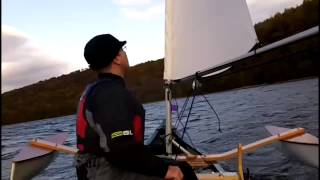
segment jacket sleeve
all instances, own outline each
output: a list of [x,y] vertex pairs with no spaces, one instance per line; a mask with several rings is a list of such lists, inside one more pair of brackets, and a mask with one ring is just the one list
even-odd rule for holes
[[101,148],[110,151],[105,154],[108,161],[117,167],[138,173],[153,176],[164,177],[168,168],[168,164],[162,159],[153,155],[149,149],[143,144],[143,136],[141,141],[141,133],[137,135],[138,130],[135,128],[134,123],[136,117],[134,104],[127,91],[123,89],[116,89],[103,93],[99,93],[99,96],[95,97],[95,107],[93,110],[93,117],[99,127],[100,131],[103,131],[98,136],[105,136],[106,144],[100,143]]

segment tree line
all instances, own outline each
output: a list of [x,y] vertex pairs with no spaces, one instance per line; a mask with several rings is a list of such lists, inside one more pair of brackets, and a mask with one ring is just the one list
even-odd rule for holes
[[[221,91],[251,85],[270,83],[298,78],[313,76],[318,76],[319,42],[319,37],[317,36],[276,50],[265,54],[252,57],[242,64],[233,67],[217,76],[203,78],[202,92],[207,93]],[[68,74],[46,80],[1,94],[2,104],[1,120],[2,124],[9,124],[75,114],[77,109],[77,104],[82,92],[87,84],[94,81],[96,77],[95,73],[88,69],[76,71]],[[318,25],[318,0],[304,0],[303,4],[296,7],[287,9],[282,13],[278,13],[262,22],[257,23],[254,27],[261,45],[263,46]],[[163,75],[164,59],[157,59],[159,60],[150,61],[131,67],[126,80],[127,86],[142,103],[156,101],[164,100]],[[179,84],[173,88],[173,96],[180,97],[186,96],[191,88],[190,82]]]

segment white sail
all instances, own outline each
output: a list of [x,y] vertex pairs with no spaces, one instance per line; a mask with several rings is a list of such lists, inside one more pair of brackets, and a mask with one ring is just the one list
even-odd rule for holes
[[164,79],[169,80],[173,80],[180,79],[193,74],[199,71],[222,64],[226,61],[246,53],[256,44],[257,38],[249,12],[247,5],[245,0],[166,0],[165,56]]

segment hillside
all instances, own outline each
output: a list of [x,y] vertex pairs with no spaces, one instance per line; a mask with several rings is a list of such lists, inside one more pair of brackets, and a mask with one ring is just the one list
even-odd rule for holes
[[[254,57],[241,65],[233,67],[229,70],[216,77],[204,79],[207,83],[204,85],[202,90],[206,93],[220,91],[250,85],[266,83],[270,83],[297,78],[312,76],[318,76],[319,42],[319,37],[315,37],[298,43],[285,48],[281,48],[271,53]],[[66,115],[75,114],[78,101],[83,90],[88,83],[95,80],[95,73],[88,69],[83,71],[76,71],[69,74],[38,82],[38,83],[4,93],[1,95],[2,103],[2,111],[1,118],[2,124],[9,124],[35,120]],[[274,16],[266,20],[255,25],[256,31],[261,44],[265,45],[318,25],[318,1],[314,0],[305,0],[303,4],[295,8],[286,9],[282,14],[278,13]],[[131,67],[126,80],[127,86],[141,102],[148,102],[162,100],[164,99],[163,81],[163,59],[150,61]],[[189,83],[179,85],[174,88],[173,95],[177,97],[185,96],[191,87]]]

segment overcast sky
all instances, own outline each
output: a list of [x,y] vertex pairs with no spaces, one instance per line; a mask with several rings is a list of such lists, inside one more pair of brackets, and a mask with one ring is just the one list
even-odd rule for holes
[[[79,69],[87,68],[88,66],[83,56],[83,48],[87,41],[97,34],[110,33],[117,37],[120,40],[127,40],[127,52],[131,66],[140,63],[150,60],[155,60],[164,57],[164,0],[92,0],[88,1],[70,0],[56,0],[52,1],[34,0],[20,1],[22,0],[2,0],[2,53],[1,57],[2,69],[1,73],[2,77],[2,93],[7,91],[25,86],[43,80],[69,73]],[[301,4],[304,0],[246,0],[248,5],[251,16],[254,23],[259,22],[273,15],[277,12],[283,12],[284,8],[294,7]]]

